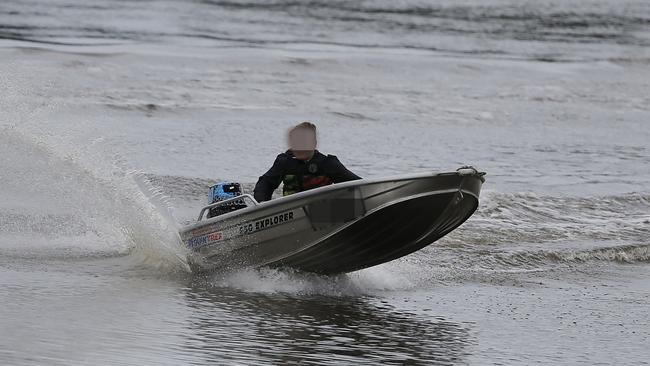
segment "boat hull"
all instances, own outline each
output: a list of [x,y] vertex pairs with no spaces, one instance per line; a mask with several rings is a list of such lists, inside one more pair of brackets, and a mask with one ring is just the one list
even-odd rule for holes
[[436,241],[463,223],[477,209],[480,190],[483,180],[482,173],[450,173],[415,175],[373,181],[361,180],[333,185],[281,198],[186,227],[181,232],[182,239],[195,254],[191,257],[194,268],[200,270],[225,269],[254,266],[289,267],[300,270],[324,274],[335,274],[355,271],[390,261],[412,253]]

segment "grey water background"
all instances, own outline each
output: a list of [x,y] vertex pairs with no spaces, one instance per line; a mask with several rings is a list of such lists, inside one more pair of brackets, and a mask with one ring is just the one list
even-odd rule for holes
[[[649,363],[650,255],[650,4],[646,1],[232,1],[4,0],[0,6],[0,362],[7,365],[278,364],[423,364],[464,365],[595,364],[640,365]],[[488,172],[478,212],[464,225],[436,244],[401,260],[347,275],[329,278],[271,269],[245,270],[200,278],[187,273],[176,227],[194,218],[205,199],[206,186],[219,179],[239,180],[249,188],[283,148],[286,128],[305,119],[319,125],[321,150],[337,155],[349,168],[366,178],[425,171],[449,171],[468,163]]]

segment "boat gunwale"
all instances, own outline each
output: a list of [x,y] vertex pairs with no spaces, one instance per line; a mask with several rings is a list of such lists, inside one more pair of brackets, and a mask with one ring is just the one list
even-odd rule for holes
[[[440,173],[419,173],[394,176],[390,177],[363,179],[338,183],[315,189],[296,193],[289,196],[285,196],[275,199],[269,201],[261,202],[257,205],[247,207],[243,209],[224,214],[210,219],[199,221],[185,226],[180,229],[180,233],[182,234],[229,219],[238,217],[257,210],[270,208],[291,203],[308,197],[312,195],[317,195],[359,186],[366,185],[389,182],[396,182],[412,180],[416,180],[441,176],[447,176],[456,175],[462,178],[469,177],[481,178],[480,174],[463,175],[458,172],[444,172]],[[470,194],[478,200],[478,194],[469,191],[464,192]],[[462,190],[462,183],[459,187],[451,190]],[[404,197],[406,200],[409,196]]]

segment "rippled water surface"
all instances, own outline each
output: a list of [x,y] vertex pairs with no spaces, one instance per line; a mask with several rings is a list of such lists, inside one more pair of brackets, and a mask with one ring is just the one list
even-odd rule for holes
[[[649,359],[650,257],[650,7],[646,1],[247,1],[10,0],[0,3],[0,349],[1,365],[286,364],[418,364],[426,365],[647,364]],[[248,190],[283,148],[286,128],[301,120],[313,120],[319,127],[321,151],[337,155],[349,168],[365,178],[425,171],[450,171],[468,163],[488,172],[478,212],[456,231],[422,251],[384,265],[338,277],[324,277],[285,270],[254,269],[200,276],[189,274],[177,234],[178,226],[194,219],[205,199],[206,187],[219,179],[240,180]]]

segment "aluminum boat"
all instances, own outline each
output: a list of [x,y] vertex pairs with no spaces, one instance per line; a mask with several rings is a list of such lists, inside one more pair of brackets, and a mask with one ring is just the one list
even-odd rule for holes
[[[240,267],[288,267],[303,271],[325,274],[335,274],[355,271],[390,261],[412,253],[436,241],[466,221],[477,210],[480,191],[485,175],[471,167],[463,167],[454,172],[430,174],[416,174],[380,179],[364,179],[331,185],[260,203],[247,194],[206,206],[201,211],[197,222],[186,226],[180,230],[181,238],[191,252],[189,261],[194,271],[224,270]],[[231,204],[235,199],[240,204],[245,201],[244,208],[215,217],[206,219],[206,212],[221,205]]]

